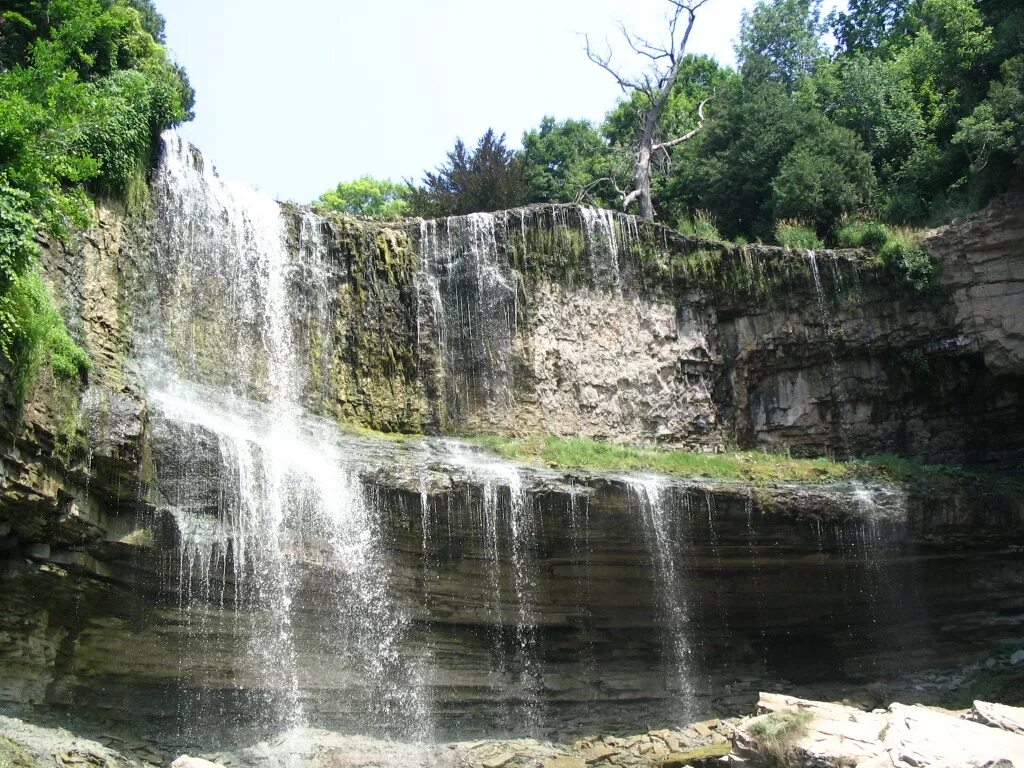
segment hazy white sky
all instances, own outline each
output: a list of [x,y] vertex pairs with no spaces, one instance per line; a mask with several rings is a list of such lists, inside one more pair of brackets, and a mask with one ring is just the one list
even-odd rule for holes
[[[156,0],[167,21],[167,42],[178,61],[186,67],[198,95],[195,121],[179,130],[213,159],[223,177],[245,182],[281,199],[310,200],[340,181],[366,174],[397,179],[420,176],[423,169],[440,163],[458,135],[470,143],[491,125],[517,146],[523,131],[538,124],[545,114],[599,120],[620,95],[614,81],[585,58],[581,33],[617,42],[616,20],[654,38],[663,30],[668,3],[660,0],[288,0]],[[741,11],[755,0],[710,0],[698,17],[689,49],[731,64]]]

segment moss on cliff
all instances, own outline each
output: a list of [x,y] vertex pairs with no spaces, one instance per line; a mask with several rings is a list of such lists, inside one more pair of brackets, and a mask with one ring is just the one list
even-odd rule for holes
[[420,377],[419,351],[417,346],[415,274],[420,264],[408,232],[340,216],[331,217],[331,251],[345,266],[345,279],[340,287],[326,339],[316,328],[309,336],[311,383],[326,394],[329,408],[339,419],[386,431],[421,432],[429,411]]
[[758,451],[736,451],[724,453],[706,453],[614,444],[578,438],[541,437],[525,439],[513,439],[494,436],[475,436],[468,440],[509,459],[527,462],[540,462],[551,466],[569,469],[589,469],[605,471],[650,471],[669,475],[694,476],[749,482],[756,484],[779,482],[835,482],[847,480],[870,480],[929,484],[957,484],[977,482],[1003,490],[1024,491],[1024,485],[1011,479],[995,478],[953,467],[923,464],[912,460],[890,456],[875,456],[857,460],[839,461],[826,458],[796,458],[788,455]]

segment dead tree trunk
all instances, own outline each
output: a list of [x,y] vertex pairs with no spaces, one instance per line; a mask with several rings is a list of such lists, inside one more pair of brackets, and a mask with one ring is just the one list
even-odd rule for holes
[[[612,75],[626,94],[636,90],[644,94],[649,104],[635,149],[633,184],[633,190],[623,191],[616,187],[621,196],[624,210],[635,202],[639,202],[640,214],[643,219],[653,220],[655,216],[651,187],[653,162],[657,152],[667,150],[692,138],[703,128],[705,100],[698,106],[698,125],[683,136],[658,142],[658,128],[674,84],[679,75],[697,12],[708,0],[669,0],[674,10],[669,22],[669,39],[667,44],[655,45],[619,26],[627,43],[634,52],[649,59],[652,64],[651,71],[637,78],[627,78],[611,64],[612,55],[610,50],[604,55],[597,53],[586,38],[586,52],[589,58]],[[685,22],[685,28],[679,37],[680,24]]]

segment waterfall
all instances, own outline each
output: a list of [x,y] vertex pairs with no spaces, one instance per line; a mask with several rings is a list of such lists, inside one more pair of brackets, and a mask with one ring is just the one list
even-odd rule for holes
[[[205,159],[174,135],[168,133],[156,178],[159,297],[154,326],[135,343],[149,403],[158,416],[188,438],[180,446],[182,464],[205,435],[212,435],[219,449],[218,487],[209,491],[210,478],[200,475],[182,479],[172,511],[181,542],[182,601],[210,600],[218,577],[221,602],[230,583],[234,610],[249,617],[248,643],[240,655],[238,679],[261,694],[256,720],[284,727],[304,725],[303,691],[315,683],[296,658],[309,647],[341,660],[350,673],[358,669],[359,719],[382,728],[405,721],[414,723],[413,732],[424,733],[430,728],[418,684],[421,674],[398,650],[408,622],[407,610],[390,598],[378,507],[361,481],[358,459],[339,442],[334,431],[307,418],[301,405],[311,383],[305,351],[319,331],[322,344],[329,319],[328,274],[321,221],[308,212],[300,220],[297,249],[289,249],[284,218],[278,204],[253,192],[221,182]],[[301,603],[310,571],[327,568],[331,575],[326,603],[317,607],[317,627]],[[297,296],[291,281],[301,281],[303,295]]]
[[[488,560],[486,568],[492,594],[491,619],[494,630],[495,663],[493,672],[503,678],[512,677],[512,687],[503,697],[513,700],[504,707],[504,717],[510,721],[517,720],[522,727],[536,727],[541,721],[541,673],[537,644],[537,628],[533,608],[535,566],[532,559],[536,541],[536,518],[529,495],[524,490],[520,468],[513,464],[494,460],[469,451],[454,442],[449,442],[452,452],[449,459],[455,467],[468,473],[481,487],[481,515],[482,549]],[[503,613],[503,593],[502,584],[509,582],[515,600],[513,624],[514,630],[514,645],[507,649],[502,634],[506,619]],[[507,580],[502,572],[505,561],[508,565]]]
[[420,315],[428,317],[435,330],[435,340],[440,360],[445,405],[449,423],[461,423],[473,407],[508,408],[511,404],[513,346],[517,331],[520,287],[517,273],[506,264],[499,249],[496,221],[492,214],[478,213],[422,222],[420,229]]
[[[618,723],[618,712],[665,698],[677,725],[698,714],[696,699],[711,687],[699,675],[710,640],[697,634],[704,594],[718,599],[722,627],[736,621],[726,608],[722,576],[738,574],[737,558],[750,557],[756,616],[768,611],[772,569],[757,565],[771,550],[750,495],[730,530],[728,500],[716,506],[714,493],[655,475],[594,476],[510,463],[460,441],[441,438],[391,440],[348,434],[323,415],[345,311],[347,269],[342,224],[220,180],[204,157],[170,133],[154,181],[153,279],[133,325],[133,369],[146,398],[154,436],[154,503],[173,525],[176,550],[169,569],[191,644],[216,635],[230,658],[215,681],[194,683],[179,717],[203,727],[195,713],[244,710],[265,731],[327,726],[425,739],[442,728],[441,718],[488,718],[487,727],[537,733],[562,709],[593,704],[588,716]],[[621,290],[620,257],[641,243],[636,219],[589,208],[552,208],[527,228],[526,213],[482,214],[419,222],[414,294],[404,285],[403,308],[416,313],[417,376],[433,379],[444,426],[472,424],[473,411],[511,407],[517,336],[526,316],[521,279],[509,256],[552,258],[569,249],[585,289]],[[849,506],[867,518],[892,505],[879,491],[864,487],[850,494]],[[556,574],[572,573],[571,598],[561,593]],[[647,590],[637,599],[621,594],[620,583]],[[707,545],[691,540],[707,518]],[[700,566],[700,547],[710,552],[712,567]],[[181,678],[200,678],[183,660]]]

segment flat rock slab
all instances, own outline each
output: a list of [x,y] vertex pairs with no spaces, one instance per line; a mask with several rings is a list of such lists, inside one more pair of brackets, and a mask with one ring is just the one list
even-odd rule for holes
[[582,758],[567,756],[557,756],[547,760],[544,764],[544,768],[586,768],[586,763]]
[[509,752],[501,752],[484,760],[481,764],[482,768],[502,768],[514,760],[516,756],[515,753]]
[[877,762],[878,767],[915,768],[930,766],[937,768],[974,768],[1005,760],[1016,766],[1024,766],[1024,736],[920,707],[895,704],[890,708],[890,727],[885,737],[884,748],[891,763]]
[[988,726],[1018,734],[1024,736],[1024,708],[1014,707],[1000,704],[981,701],[974,701],[970,715],[970,719]]
[[584,752],[582,756],[587,765],[593,765],[609,759],[618,754],[618,750],[610,747],[597,745]]
[[[788,749],[797,759],[823,767],[892,768],[979,768],[1007,763],[1014,766],[1024,766],[1024,736],[1014,730],[997,728],[967,719],[959,714],[925,707],[893,704],[887,712],[868,713],[843,705],[812,701],[774,694],[761,694],[759,709],[769,714],[805,713],[811,717],[794,737]],[[980,709],[1014,724],[1021,711],[1010,707],[996,709],[996,704]],[[756,751],[759,739],[748,729],[755,719],[741,726],[740,735],[745,748]],[[977,708],[968,716],[977,716]]]

